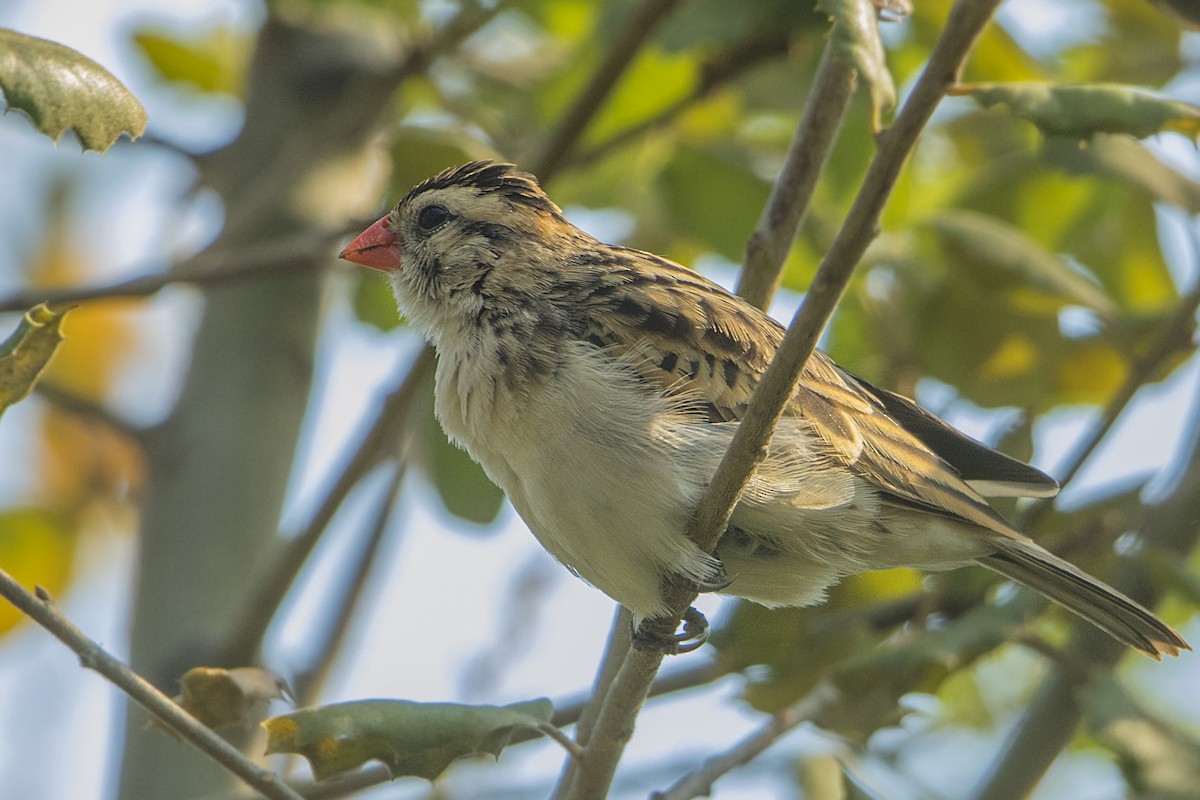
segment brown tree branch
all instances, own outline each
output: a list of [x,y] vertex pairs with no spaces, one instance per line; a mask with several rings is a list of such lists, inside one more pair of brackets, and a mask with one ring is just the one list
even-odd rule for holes
[[78,655],[82,666],[97,672],[152,714],[160,722],[185,739],[263,796],[275,800],[304,800],[275,773],[252,762],[233,746],[200,722],[128,666],[107,652],[70,622],[58,609],[46,593],[39,586],[36,596],[27,591],[5,571],[0,570],[0,595],[52,634]]
[[[756,465],[763,459],[771,433],[795,387],[805,363],[864,251],[876,234],[881,211],[908,156],[948,86],[953,85],[969,50],[998,5],[999,0],[960,0],[954,6],[929,61],[891,128],[878,136],[878,149],[843,227],[823,261],[774,359],[759,383],[745,417],[686,531],[690,538],[711,553]],[[637,716],[663,657],[661,653],[631,649],[608,694],[569,795],[574,800],[605,798]],[[669,586],[664,594],[674,616],[646,622],[659,632],[673,633],[683,613],[697,595],[683,587]]]
[[544,145],[538,158],[533,161],[532,170],[543,182],[547,182],[558,170],[588,125],[632,62],[637,53],[660,22],[679,4],[680,0],[644,0],[629,17],[625,25],[608,47],[606,56]]

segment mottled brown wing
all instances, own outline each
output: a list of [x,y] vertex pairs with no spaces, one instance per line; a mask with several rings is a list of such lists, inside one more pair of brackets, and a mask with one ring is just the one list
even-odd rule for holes
[[[692,271],[657,256],[619,248],[587,254],[587,263],[603,270],[586,303],[583,338],[620,356],[636,352],[635,364],[643,379],[663,392],[693,399],[712,422],[735,421],[743,416],[756,384],[783,338],[784,328],[762,312]],[[818,350],[809,360],[800,387],[785,414],[804,418],[828,444],[832,456],[903,504],[958,517],[1005,535],[1017,535],[958,474],[955,469],[887,413],[880,400]]]

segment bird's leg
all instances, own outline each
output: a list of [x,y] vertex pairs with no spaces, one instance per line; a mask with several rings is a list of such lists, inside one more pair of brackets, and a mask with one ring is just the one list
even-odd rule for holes
[[632,642],[635,649],[661,652],[667,655],[674,655],[692,652],[702,646],[707,639],[709,628],[708,622],[704,615],[693,607],[689,607],[683,616],[681,630],[676,632],[673,618],[663,617],[645,619],[632,631]]

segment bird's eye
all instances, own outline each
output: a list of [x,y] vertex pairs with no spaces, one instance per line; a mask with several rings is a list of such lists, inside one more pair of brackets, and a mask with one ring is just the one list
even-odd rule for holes
[[432,231],[444,223],[450,216],[450,212],[444,206],[438,205],[430,205],[423,208],[419,213],[417,220],[418,227],[423,231],[428,232]]

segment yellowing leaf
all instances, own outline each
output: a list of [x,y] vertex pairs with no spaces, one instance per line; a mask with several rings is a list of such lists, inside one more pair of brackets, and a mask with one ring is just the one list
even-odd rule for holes
[[1165,131],[1180,132],[1192,138],[1200,137],[1200,106],[1161,97],[1147,91],[1120,84],[1083,84],[1061,85],[1039,82],[1016,83],[981,83],[956,86],[947,91],[953,95],[969,95],[985,108],[1003,104],[1016,115],[1032,122],[1046,135],[1086,139],[1098,133],[1122,133],[1144,138]]
[[982,377],[993,380],[1017,377],[1028,373],[1035,368],[1039,360],[1037,344],[1027,336],[1017,333],[1012,333],[1004,339],[991,355],[980,367],[979,372]]
[[238,96],[242,94],[251,45],[250,37],[226,27],[218,27],[200,34],[174,35],[160,30],[142,29],[133,35],[134,43],[162,78],[167,80],[185,83],[205,92],[222,93]]
[[292,694],[283,678],[268,670],[250,667],[228,669],[196,667],[184,674],[180,681],[181,693],[175,699],[183,708],[205,725],[214,729],[226,726],[246,726],[262,721],[272,700],[285,699]]
[[66,311],[59,312],[53,311],[45,304],[40,304],[27,312],[15,332],[0,347],[0,415],[8,407],[27,396],[63,339],[60,328]]
[[433,780],[452,762],[461,757],[486,753],[497,756],[519,730],[536,730],[548,723],[554,711],[550,700],[542,699],[503,707],[387,700],[358,701],[305,709],[266,720],[262,724],[268,734],[267,753],[296,753],[308,759],[318,781],[356,768],[370,760],[378,760],[387,767],[392,777],[417,776]]
[[[75,539],[72,532],[60,517],[40,509],[17,509],[0,512],[0,565],[18,581],[27,586],[39,585],[53,595],[58,594],[66,585],[70,572],[74,551]],[[6,632],[18,624],[25,616],[11,604],[0,602],[0,633]]]
[[22,111],[33,121],[38,130],[57,142],[66,129],[74,130],[84,148],[104,152],[123,132],[135,139],[143,133],[147,120],[144,108],[120,81],[98,64],[75,50],[54,42],[0,28],[0,83],[8,108]]

